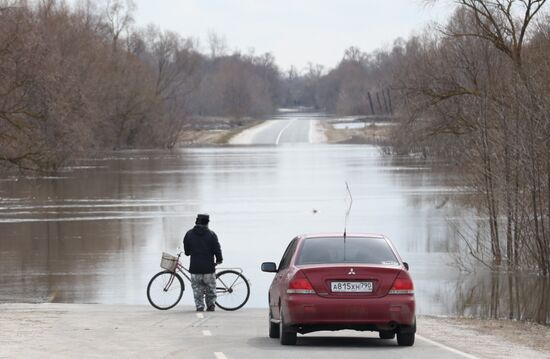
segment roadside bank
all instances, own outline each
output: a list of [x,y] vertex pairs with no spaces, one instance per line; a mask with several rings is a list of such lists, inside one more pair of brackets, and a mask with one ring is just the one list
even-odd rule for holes
[[356,144],[386,145],[391,135],[391,130],[394,123],[385,118],[374,117],[370,116],[349,116],[351,117],[330,118],[319,123],[327,139],[326,143]]
[[250,118],[236,119],[221,117],[193,117],[180,133],[178,137],[178,146],[208,145],[223,145],[228,143],[231,138],[237,134],[242,132],[263,122],[263,120]]

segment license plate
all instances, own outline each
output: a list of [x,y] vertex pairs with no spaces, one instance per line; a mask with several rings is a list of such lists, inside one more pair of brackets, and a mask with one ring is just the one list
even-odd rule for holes
[[373,283],[369,281],[363,282],[331,282],[331,292],[350,292],[354,293],[369,292],[373,292]]

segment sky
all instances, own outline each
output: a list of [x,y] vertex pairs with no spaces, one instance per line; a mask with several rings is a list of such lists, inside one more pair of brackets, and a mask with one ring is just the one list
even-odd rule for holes
[[367,52],[382,48],[389,48],[397,37],[407,38],[414,33],[419,33],[424,27],[434,21],[444,21],[452,10],[452,3],[445,1],[432,5],[426,5],[424,0],[153,0],[134,0],[137,6],[135,17],[136,25],[143,26],[152,23],[163,29],[175,31],[185,37],[192,37],[198,39],[202,52],[208,52],[207,41],[209,31],[225,37],[230,51],[237,50],[247,54],[253,48],[255,54],[272,53],[281,69],[288,69],[292,64],[299,69],[305,68],[309,62],[323,65],[327,68],[335,67],[342,57],[346,48],[356,46]]

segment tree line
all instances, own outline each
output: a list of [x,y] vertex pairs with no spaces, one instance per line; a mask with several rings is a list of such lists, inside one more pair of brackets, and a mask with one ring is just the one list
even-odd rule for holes
[[378,51],[371,54],[365,53],[354,45],[345,50],[343,57],[336,67],[327,71],[322,65],[310,63],[304,71],[299,71],[293,67],[282,75],[282,105],[288,107],[303,106],[333,114],[344,115],[370,115],[383,116],[392,115],[394,111],[394,95],[388,78],[391,74],[390,63],[386,60],[390,55],[384,51]]
[[340,64],[327,72],[323,66],[310,64],[305,70],[291,69],[285,72],[279,69],[272,54],[230,52],[225,39],[214,33],[208,35],[208,53],[201,52],[198,41],[151,25],[144,27],[135,27],[133,15],[136,9],[132,0],[81,0],[71,7],[63,0],[0,0],[0,167],[24,170],[54,171],[78,156],[89,156],[99,151],[128,148],[171,148],[176,145],[180,133],[192,117],[215,116],[236,118],[269,116],[279,107],[307,107],[335,114],[390,114],[398,104],[387,80],[386,53],[367,54],[354,47],[347,48]]
[[142,28],[134,26],[133,14],[136,8],[131,0],[83,0],[73,7],[61,0],[0,0],[0,165],[27,170],[54,170],[76,156],[97,151],[135,147],[173,147],[182,128],[192,115],[242,117],[249,116],[262,116],[273,112],[279,97],[279,72],[272,55],[228,53],[223,41],[213,33],[210,37],[211,54],[201,54],[195,41],[169,31],[164,31],[152,25]]
[[459,0],[460,5],[447,24],[438,31],[426,31],[423,35],[411,38],[399,52],[393,84],[401,93],[403,100],[403,121],[393,134],[397,149],[408,152],[412,151],[452,159],[480,195],[483,213],[487,218],[489,233],[487,246],[469,243],[472,254],[491,267],[507,266],[537,271],[546,276],[550,274],[550,89],[547,84],[550,77],[550,25],[547,14],[542,12],[546,0]]
[[[528,272],[547,278],[550,274],[550,89],[550,23],[544,0],[456,0],[459,6],[445,25],[410,39],[390,55],[393,71],[391,86],[401,95],[400,125],[393,130],[393,150],[405,153],[416,152],[428,156],[447,159],[465,179],[475,194],[473,202],[480,220],[480,226],[461,236],[468,253],[493,271]],[[521,305],[521,283],[517,277],[510,275],[506,284],[507,315],[511,318],[532,319],[542,323],[550,323],[550,299],[548,290],[543,290],[535,311],[528,315]],[[490,314],[494,317],[498,316],[501,291],[496,280]]]

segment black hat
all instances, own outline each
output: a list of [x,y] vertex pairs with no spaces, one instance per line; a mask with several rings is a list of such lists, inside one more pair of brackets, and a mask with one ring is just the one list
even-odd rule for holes
[[204,225],[208,225],[209,221],[209,214],[198,214],[196,220],[195,224]]

